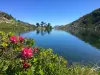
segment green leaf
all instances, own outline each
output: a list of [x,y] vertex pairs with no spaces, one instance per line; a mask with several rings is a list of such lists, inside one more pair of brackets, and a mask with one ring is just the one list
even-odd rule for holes
[[37,60],[37,58],[34,58],[33,62],[35,63]]
[[6,71],[8,67],[8,65],[7,65],[3,66],[3,67],[2,71]]
[[39,73],[40,75],[44,75],[44,74],[43,70],[40,70]]

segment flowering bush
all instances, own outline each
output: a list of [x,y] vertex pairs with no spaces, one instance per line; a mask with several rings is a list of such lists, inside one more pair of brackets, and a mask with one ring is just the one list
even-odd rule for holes
[[[57,56],[59,55],[53,54],[53,53],[51,49],[48,49],[46,50],[42,48],[34,47],[34,42],[35,44],[34,40],[21,37],[22,36],[16,36],[11,33],[5,34],[4,32],[0,32],[0,40],[1,38],[0,43],[0,73],[6,75],[4,74],[11,75],[55,75],[53,74],[60,75],[56,73],[61,70],[63,72],[66,67],[67,62],[61,57]],[[60,69],[60,68],[62,64],[62,69]]]
[[24,41],[24,38],[20,36],[18,38],[21,43]]
[[35,42],[33,41],[35,40],[31,39],[24,38],[20,36],[16,36],[11,33],[5,34],[4,32],[0,32],[0,75],[96,75],[98,74],[97,71],[94,70],[90,68],[86,67],[77,66],[73,67],[72,66],[70,67],[65,66],[67,65],[67,61],[62,57],[57,55],[58,54],[53,54],[52,49],[45,49],[37,47],[34,47]]
[[18,41],[16,36],[12,36],[11,35],[10,40],[12,43],[17,43]]
[[33,57],[33,53],[32,48],[24,48],[21,52],[21,54],[22,58],[27,59],[28,58],[32,58]]

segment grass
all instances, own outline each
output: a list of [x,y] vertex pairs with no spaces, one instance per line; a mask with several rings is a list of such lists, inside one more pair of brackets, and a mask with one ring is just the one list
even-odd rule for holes
[[18,24],[5,23],[3,22],[4,23],[0,23],[0,31],[9,32],[18,32],[16,33],[21,32],[30,31],[35,29],[35,27],[31,25]]

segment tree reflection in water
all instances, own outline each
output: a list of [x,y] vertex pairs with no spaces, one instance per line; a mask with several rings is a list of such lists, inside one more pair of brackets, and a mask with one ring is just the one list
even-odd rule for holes
[[46,34],[50,34],[52,30],[53,29],[47,29],[43,30],[43,29],[40,30],[36,29],[36,33],[37,35],[40,34],[43,36]]

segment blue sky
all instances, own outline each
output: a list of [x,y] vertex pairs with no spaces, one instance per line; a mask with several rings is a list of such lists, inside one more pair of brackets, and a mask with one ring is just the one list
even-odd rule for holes
[[100,0],[0,0],[0,10],[8,13],[11,14],[17,19],[31,23],[36,24],[34,23],[43,21],[47,22],[50,22],[53,26],[56,25],[62,25],[67,24],[73,21],[86,14],[100,7]]

